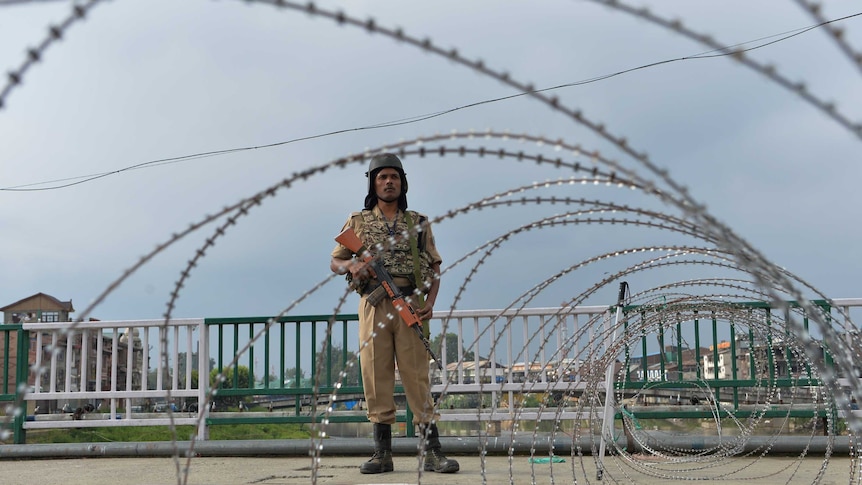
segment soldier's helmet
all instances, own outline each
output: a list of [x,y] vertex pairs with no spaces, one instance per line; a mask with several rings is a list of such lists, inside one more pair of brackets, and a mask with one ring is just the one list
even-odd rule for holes
[[372,157],[370,161],[368,170],[365,175],[368,179],[368,193],[365,200],[365,209],[371,209],[377,202],[377,198],[374,186],[374,180],[378,172],[384,168],[393,168],[397,170],[401,177],[401,194],[399,198],[398,205],[401,210],[406,210],[407,206],[406,194],[408,190],[408,184],[405,172],[401,161],[395,154],[389,153],[382,153]]

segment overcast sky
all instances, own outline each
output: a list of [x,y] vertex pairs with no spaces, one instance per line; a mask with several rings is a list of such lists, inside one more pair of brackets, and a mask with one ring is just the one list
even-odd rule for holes
[[[0,305],[40,292],[73,302],[79,312],[142,256],[192,224],[295,173],[350,155],[438,133],[496,130],[563,140],[645,174],[643,167],[584,126],[527,96],[480,104],[425,120],[378,129],[360,129],[519,94],[511,86],[420,48],[323,17],[248,1],[119,0],[95,5],[84,20],[73,23],[7,95],[0,113]],[[561,103],[646,154],[717,217],[772,260],[832,297],[862,297],[859,214],[862,139],[797,95],[725,56],[675,61],[553,91]],[[694,56],[712,49],[633,15],[588,1],[411,1],[318,1],[317,6],[425,40],[537,88],[571,84],[659,62]],[[334,237],[351,211],[360,209],[366,189],[366,161],[296,182],[239,220],[203,257],[180,293],[175,317],[253,316],[277,314],[330,275],[328,263]],[[680,242],[669,231],[580,224],[517,235],[482,266],[458,304],[459,309],[500,308],[556,272],[611,250]],[[571,171],[490,156],[405,156],[410,207],[435,218],[474,201],[537,181],[571,176]],[[703,1],[649,1],[651,12],[729,45],[758,46],[819,23],[792,1]],[[800,81],[852,122],[862,122],[862,72],[821,28],[751,51],[748,55],[794,82]],[[170,247],[121,284],[91,316],[105,320],[160,318],[180,272],[217,227],[211,223]],[[576,208],[545,204],[481,210],[441,221],[434,229],[446,267],[482,244],[524,224]],[[45,42],[49,27],[69,18],[72,2],[21,2],[0,7],[0,63],[6,72],[19,70],[30,48]],[[558,305],[636,260],[619,259],[572,273],[531,303],[535,306]],[[549,190],[553,195],[593,198],[679,214],[651,197],[625,189],[574,185]],[[109,172],[162,159],[284,142],[307,137],[313,139],[125,171],[64,188],[23,192],[12,188],[46,189],[64,184],[46,182]],[[531,143],[478,138],[444,143],[536,154],[590,164],[590,157]],[[330,314],[344,291],[343,280],[336,278],[294,309],[293,314]],[[657,271],[631,278],[632,292],[686,278],[714,276],[710,267],[694,266],[675,271]],[[447,308],[476,258],[446,272],[437,309]],[[829,1],[822,15],[831,19],[862,13],[858,0]],[[861,15],[837,23],[856,52],[862,51]],[[598,293],[591,303],[614,303],[615,291]],[[355,312],[355,296],[341,310]]]

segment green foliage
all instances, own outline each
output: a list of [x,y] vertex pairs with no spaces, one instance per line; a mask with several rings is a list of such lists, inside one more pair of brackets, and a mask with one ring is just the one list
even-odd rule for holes
[[486,408],[491,405],[491,396],[487,394],[481,396],[477,394],[453,394],[444,396],[439,402],[439,407],[442,409],[471,409]]
[[258,440],[281,439],[307,439],[311,436],[307,429],[303,428],[301,424],[258,424],[254,425],[225,425],[215,426],[210,428],[210,440],[245,440],[254,439]]
[[[238,365],[235,372],[233,368],[225,368],[222,373],[224,377],[223,381],[219,383],[218,378],[219,373],[217,369],[213,369],[210,373],[210,386],[213,388],[235,388],[246,389],[251,387],[250,384],[253,378],[250,374],[249,368],[246,366]],[[235,386],[234,384],[235,376],[237,382]]]
[[522,407],[531,408],[536,408],[540,407],[543,398],[543,394],[539,393],[531,393],[529,394],[525,394],[522,403],[521,402]]
[[[297,377],[297,370],[295,367],[285,368],[285,379],[290,380],[292,383]],[[300,371],[298,378],[302,379],[306,377],[304,369]]]
[[[458,362],[458,336],[454,333],[448,333],[445,335],[446,343],[446,354],[445,361],[448,363]],[[441,353],[442,343],[444,338],[442,334],[438,334],[431,341],[431,347],[435,354],[442,357]],[[473,351],[463,350],[463,357],[464,361],[470,361],[476,359]]]
[[[333,385],[339,381],[346,386],[359,386],[359,368],[356,361],[353,357],[352,353],[348,351],[345,359],[344,348],[340,345],[332,345],[331,351],[328,355],[329,359],[328,365],[329,373]],[[327,386],[327,368],[319,369],[317,373],[320,377],[320,385]],[[326,342],[323,341],[319,352],[323,353],[324,359],[324,366],[327,366]],[[344,365],[353,359],[353,365]],[[345,375],[342,379],[340,374],[343,370]]]
[[[174,438],[168,426],[144,426],[142,427],[127,427],[64,429],[32,430],[28,431],[26,440],[28,444],[64,443],[127,442],[139,442],[170,441]],[[281,439],[308,439],[311,435],[301,424],[274,424],[252,425],[222,425],[210,427],[210,440],[237,440],[256,439],[260,440]],[[189,441],[195,432],[193,426],[176,426],[176,439],[180,441]]]
[[[310,387],[311,385],[309,380],[307,379],[305,370],[300,369],[299,375],[297,377],[297,370],[295,367],[285,368],[285,378],[284,387],[292,388],[295,387]],[[297,385],[297,378],[299,379],[299,383]]]
[[[229,389],[233,388],[242,389],[247,389],[251,388],[254,377],[250,372],[248,366],[238,365],[235,370],[232,368],[225,368],[222,373],[223,375],[223,380],[219,380],[219,373],[217,369],[213,369],[210,373],[210,385],[212,389]],[[236,407],[242,398],[235,396],[222,396],[217,394],[215,400],[217,407],[221,408]],[[236,378],[236,386],[233,384]]]

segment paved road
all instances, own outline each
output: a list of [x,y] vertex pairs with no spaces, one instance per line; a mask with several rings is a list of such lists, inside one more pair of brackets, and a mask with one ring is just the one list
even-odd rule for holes
[[[77,458],[22,460],[3,460],[0,464],[0,484],[77,485],[221,485],[252,484],[259,485],[312,484],[341,485],[404,484],[455,485],[504,484],[629,483],[666,484],[675,480],[669,478],[651,477],[612,457],[607,458],[605,480],[599,483],[595,479],[595,465],[589,456],[573,459],[566,455],[564,463],[531,464],[528,456],[488,456],[483,462],[478,456],[456,456],[461,465],[460,473],[445,475],[429,473],[418,474],[416,470],[417,460],[415,456],[399,456],[395,458],[395,472],[377,475],[363,475],[358,472],[358,465],[367,458],[356,456],[324,456],[313,477],[310,457],[197,457],[192,459],[187,480],[178,477],[177,465],[171,457],[142,458]],[[646,459],[639,459],[640,468],[649,467],[655,472],[677,477],[724,477],[722,485],[762,483],[820,483],[825,485],[859,483],[859,478],[850,479],[850,459],[844,456],[831,459],[822,479],[817,481],[816,476],[823,462],[822,457],[800,459],[796,457],[782,458],[734,458],[707,466],[688,464],[667,465]]]

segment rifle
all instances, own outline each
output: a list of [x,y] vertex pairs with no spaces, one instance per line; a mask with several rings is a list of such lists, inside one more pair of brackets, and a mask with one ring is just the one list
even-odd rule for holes
[[348,227],[335,238],[336,241],[357,255],[368,265],[391,299],[393,304],[402,319],[407,325],[415,330],[428,353],[435,362],[439,370],[443,370],[440,360],[433,351],[422,330],[422,323],[413,307],[408,303],[398,287],[394,282],[391,276],[378,259],[373,256],[369,250],[365,247],[352,228]]

